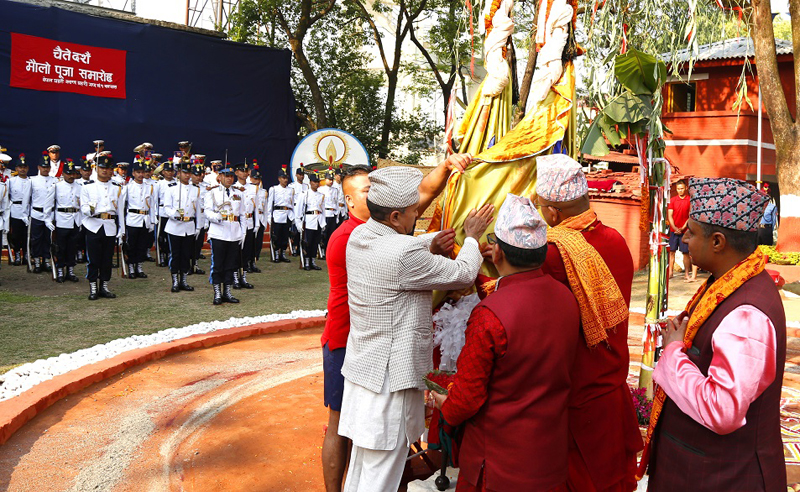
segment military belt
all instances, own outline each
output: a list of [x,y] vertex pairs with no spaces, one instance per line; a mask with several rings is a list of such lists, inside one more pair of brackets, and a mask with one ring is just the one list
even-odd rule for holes
[[129,214],[130,213],[143,215],[147,215],[148,213],[148,211],[137,209],[128,209]]
[[278,207],[274,207],[274,210],[285,210],[287,211],[292,209],[289,207],[284,206],[280,206]]
[[62,208],[57,208],[57,211],[63,213],[75,213],[79,212],[79,208],[69,207],[60,207]]
[[43,212],[43,207],[32,207],[33,210],[39,212]]
[[253,217],[253,214],[252,213],[248,213],[247,215],[246,213],[246,218],[248,218],[248,219]]
[[193,220],[195,218],[193,217],[183,216],[173,219],[175,220],[183,222],[188,222]]
[[318,215],[322,213],[323,212],[317,211],[308,211],[307,210],[306,215]]
[[234,215],[221,214],[223,220],[233,222],[239,222],[239,217]]
[[22,201],[13,201],[10,203],[17,205],[21,205],[22,203]]
[[96,217],[104,220],[112,220],[117,218],[116,214],[106,213],[101,213],[96,216]]
[[326,206],[326,210],[329,211],[334,211],[337,209],[333,208],[327,208]]

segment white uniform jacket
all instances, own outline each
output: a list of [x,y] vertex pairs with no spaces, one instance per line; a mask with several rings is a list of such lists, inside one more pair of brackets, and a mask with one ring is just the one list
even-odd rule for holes
[[229,241],[240,241],[244,236],[242,221],[245,215],[245,201],[241,191],[233,186],[226,188],[221,184],[208,189],[204,199],[204,213],[209,223],[208,238]]
[[170,182],[165,179],[159,180],[157,186],[156,194],[158,198],[158,217],[169,217],[165,210],[164,206],[166,198],[165,197],[167,189],[170,184],[179,182],[174,177]]
[[0,177],[0,232],[4,232],[8,233],[10,229],[10,201],[9,196],[10,180],[4,177]]
[[45,222],[52,223],[54,219],[54,210],[55,188],[58,179],[47,175],[37,175],[30,178],[31,182],[31,209],[30,214],[32,218]]
[[126,186],[127,198],[126,226],[138,228],[145,227],[150,231],[154,231],[154,226],[156,222],[156,212],[154,192],[154,185],[143,180],[142,184],[138,184],[135,180],[131,180]]
[[325,196],[325,205],[324,203],[325,210],[324,217],[329,218],[338,216],[339,212],[338,190],[336,188],[328,186],[320,186],[317,190]]
[[324,213],[324,208],[325,196],[318,191],[309,190],[300,196],[295,212],[295,223],[298,230],[302,230],[306,229],[313,230],[320,230],[324,229],[326,223]]
[[245,215],[242,220],[243,229],[248,230],[253,230],[255,226],[255,218],[256,206],[255,202],[256,190],[256,186],[250,183],[243,185],[237,182],[231,187],[238,190],[242,195],[244,201]]
[[57,183],[55,189],[55,223],[56,227],[66,229],[72,229],[81,225],[82,217],[80,211],[80,197],[82,186],[76,181],[69,183],[63,180]]
[[199,197],[200,191],[198,187],[191,183],[184,185],[176,181],[167,186],[167,190],[165,193],[165,202],[164,206],[166,214],[169,219],[164,229],[166,233],[178,236],[184,236],[195,235],[197,228],[195,218],[200,209],[199,202]]
[[110,181],[104,182],[90,180],[83,185],[81,189],[80,200],[83,226],[93,233],[97,233],[102,227],[106,236],[119,236],[124,233],[125,227],[124,209],[126,196],[124,187]]
[[8,181],[9,189],[9,194],[11,213],[11,217],[29,222],[30,212],[31,184],[31,177],[22,178],[18,176],[14,176]]
[[279,185],[276,185],[270,188],[267,200],[266,220],[269,224],[270,219],[276,223],[283,224],[294,220],[294,214],[295,192],[294,188],[287,186],[285,188]]
[[308,183],[301,183],[294,181],[288,184],[288,186],[293,188],[295,192],[294,197],[294,201],[293,206],[296,210],[297,204],[299,199],[302,194],[310,189]]

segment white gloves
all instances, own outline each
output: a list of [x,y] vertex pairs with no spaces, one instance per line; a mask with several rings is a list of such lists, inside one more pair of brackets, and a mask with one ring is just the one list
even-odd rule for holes
[[23,217],[22,220],[24,223],[27,228],[30,224],[30,220],[29,217]]
[[52,232],[55,230],[55,226],[54,222],[48,221],[46,221],[44,222],[47,228]]

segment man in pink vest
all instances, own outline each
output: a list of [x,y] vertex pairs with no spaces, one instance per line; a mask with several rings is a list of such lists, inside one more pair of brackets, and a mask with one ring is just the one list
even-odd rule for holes
[[757,248],[759,223],[769,197],[746,182],[725,178],[692,178],[689,183],[691,204],[687,233],[683,234],[694,263],[712,275],[689,302],[687,310],[671,321],[662,332],[664,349],[652,377],[658,383],[642,466],[649,466],[649,492],[692,490],[698,492],[730,490],[780,492],[787,490],[787,479],[780,425],[781,391],[786,351],[785,313],[777,288],[764,268],[765,258]]
[[434,395],[445,419],[449,424],[456,425],[466,422],[459,458],[461,468],[456,491],[565,491],[568,474],[568,404],[571,385],[570,375],[579,339],[580,315],[575,297],[565,285],[544,274],[541,269],[547,254],[547,226],[529,199],[509,194],[498,213],[494,234],[486,237],[492,245],[492,260],[501,276],[497,281],[496,290],[473,310],[465,333],[466,342],[457,362],[458,370],[448,396]]

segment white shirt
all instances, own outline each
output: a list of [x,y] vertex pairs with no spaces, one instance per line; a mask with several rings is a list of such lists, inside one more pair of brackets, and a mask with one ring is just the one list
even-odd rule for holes
[[9,196],[10,180],[0,177],[0,231],[8,233],[10,229],[10,212],[11,214]]
[[27,177],[23,178],[19,176],[13,176],[9,182],[9,194],[11,213],[11,217],[20,220],[28,218],[30,214],[31,178]]
[[339,211],[338,212],[339,217],[347,217],[347,209],[344,196],[342,185],[341,183],[334,182],[332,186],[337,189],[337,202]]
[[208,186],[214,186],[219,184],[217,180],[219,174],[213,171],[209,173],[204,177],[203,182],[207,183]]
[[[218,185],[208,189],[204,199],[204,213],[209,222],[209,228],[208,235],[209,239],[215,239],[227,241],[239,241],[243,238],[244,232],[241,221],[245,213],[245,202],[242,192],[232,186],[226,189],[223,185]],[[222,218],[224,213],[226,217]]]
[[49,176],[51,177],[58,178],[58,174],[61,169],[62,165],[62,161],[60,160],[56,161],[52,160],[50,161],[51,167],[50,166]]
[[296,181],[292,181],[288,186],[293,188],[295,190],[294,207],[297,208],[297,203],[299,199],[301,194],[310,189],[308,183],[300,183]]
[[[55,189],[55,204],[56,208],[55,215],[55,225],[59,228],[70,229],[81,226],[80,201],[81,185],[75,181],[68,183],[64,180],[57,182]],[[75,209],[74,212],[59,211],[59,209]]]
[[242,185],[238,182],[232,186],[242,192],[245,209],[245,216],[242,220],[242,223],[245,230],[252,230],[255,226],[255,221],[254,217],[256,210],[256,186],[250,183]]
[[[124,232],[125,224],[124,212],[125,202],[125,191],[123,187],[110,181],[104,182],[90,180],[82,186],[80,195],[81,211],[83,216],[81,224],[93,233],[97,233],[102,227],[106,236],[115,236],[120,232]],[[112,214],[117,217],[103,219],[99,216],[104,213]],[[119,223],[119,231],[117,227]]]
[[168,216],[164,208],[166,191],[169,185],[178,181],[174,178],[172,180],[168,181],[164,179],[158,181],[157,191],[158,203],[159,204],[158,213],[159,217],[168,217]]
[[339,213],[338,206],[338,191],[336,188],[328,186],[320,186],[317,191],[325,195],[325,201],[324,205],[325,209],[325,214],[324,214],[326,218],[336,217]]
[[38,220],[48,222],[52,222],[54,218],[53,215],[55,191],[55,187],[58,180],[51,176],[38,175],[30,178],[31,182],[31,217]]
[[[295,221],[297,229],[322,230],[325,226],[324,206],[325,196],[318,191],[309,190],[301,194],[294,212]],[[316,212],[320,212],[317,214],[311,214],[308,212]]]
[[295,189],[289,186],[283,187],[278,184],[270,188],[267,200],[266,213],[266,222],[269,223],[270,219],[277,223],[283,224],[294,220],[294,211],[293,209],[295,201]]
[[[135,180],[131,180],[126,186],[127,202],[126,225],[131,227],[152,229],[156,221],[156,207],[153,206],[154,202],[154,185],[144,181],[139,185]],[[135,210],[138,212],[131,212]]]
[[205,196],[208,192],[208,189],[212,186],[204,181],[200,181],[198,185],[199,191],[198,205],[199,209],[196,215],[196,232],[199,232],[207,228],[208,228],[208,221],[204,214],[205,200]]
[[195,218],[200,208],[198,203],[200,191],[198,187],[191,183],[184,185],[179,182],[175,181],[167,187],[165,194],[165,202],[164,206],[166,214],[169,219],[165,227],[165,232],[172,235],[181,236],[195,235],[197,228]]

